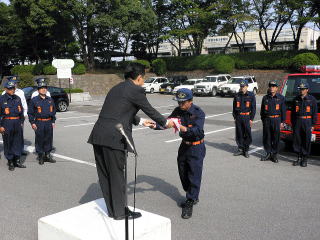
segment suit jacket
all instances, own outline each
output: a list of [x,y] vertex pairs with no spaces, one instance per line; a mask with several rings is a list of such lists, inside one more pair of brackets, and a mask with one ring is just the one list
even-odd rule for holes
[[161,125],[166,125],[166,119],[157,111],[150,104],[147,99],[143,88],[134,84],[131,80],[127,80],[120,83],[111,89],[106,97],[97,121],[94,126],[88,141],[88,143],[96,145],[105,146],[115,149],[132,151],[129,146],[127,147],[125,140],[115,126],[120,122],[123,126],[124,130],[131,142],[133,143],[132,132],[132,124],[138,125],[140,120],[136,115],[140,109],[154,121]]

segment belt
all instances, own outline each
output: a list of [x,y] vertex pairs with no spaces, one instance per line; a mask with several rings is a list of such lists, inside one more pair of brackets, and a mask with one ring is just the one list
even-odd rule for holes
[[271,115],[266,117],[270,118],[277,118],[281,116],[279,115]]
[[311,116],[298,116],[298,118],[303,119],[311,119],[313,117]]
[[4,117],[4,119],[14,120],[19,119],[21,118],[19,117]]
[[198,145],[204,142],[204,139],[201,140],[193,142],[185,141],[183,141],[185,144],[190,145]]
[[250,112],[248,112],[242,113],[241,111],[240,115],[250,115]]
[[35,120],[40,121],[49,121],[53,119],[51,118],[38,118]]

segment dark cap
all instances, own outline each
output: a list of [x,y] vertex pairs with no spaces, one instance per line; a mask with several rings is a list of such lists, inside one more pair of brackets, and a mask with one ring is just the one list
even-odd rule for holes
[[278,87],[279,86],[277,81],[275,80],[271,80],[273,81],[270,81],[268,85],[269,87],[274,86]]
[[177,96],[173,99],[179,102],[190,100],[193,98],[193,94],[191,90],[186,88],[182,88],[177,91],[176,95]]
[[37,84],[40,82],[45,82],[45,78],[38,78],[35,80]]
[[12,81],[16,83],[20,81],[19,80],[17,76],[11,76],[7,77],[7,79],[8,81]]
[[309,84],[307,83],[300,83],[298,87],[299,91],[301,89],[309,89]]
[[10,89],[17,87],[14,85],[17,84],[13,81],[7,81],[5,85],[4,86],[5,88]]
[[38,89],[41,88],[46,87],[47,89],[47,83],[43,81],[38,82],[38,86],[37,84]]
[[248,81],[246,80],[242,80],[240,83],[240,87],[248,86]]

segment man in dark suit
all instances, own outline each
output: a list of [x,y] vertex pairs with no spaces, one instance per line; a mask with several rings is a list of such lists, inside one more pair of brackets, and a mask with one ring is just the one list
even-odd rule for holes
[[[109,216],[117,220],[125,219],[125,193],[126,185],[124,175],[124,170],[126,158],[126,150],[133,152],[133,149],[130,148],[121,134],[115,127],[117,124],[121,123],[126,134],[132,143],[132,124],[137,125],[151,126],[153,123],[152,121],[140,118],[136,114],[140,109],[153,120],[159,124],[169,127],[173,127],[173,122],[167,120],[157,111],[150,104],[147,99],[143,88],[141,87],[144,83],[145,67],[137,63],[131,63],[126,67],[124,76],[125,80],[112,88],[107,95],[98,119],[94,126],[90,136],[88,142],[93,145],[98,175],[101,188],[108,210]],[[140,217],[141,213],[129,211],[129,219]]]

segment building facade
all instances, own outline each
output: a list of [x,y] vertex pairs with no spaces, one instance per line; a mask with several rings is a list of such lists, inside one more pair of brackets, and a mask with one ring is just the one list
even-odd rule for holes
[[[232,34],[229,34],[225,36],[215,36],[207,37],[204,41],[202,50],[202,54],[234,53],[239,52],[239,48],[236,41],[234,34],[229,42],[229,39]],[[316,43],[320,36],[320,31],[308,27],[304,27],[302,31],[299,43],[299,50],[305,49],[312,50],[316,50]],[[273,49],[274,51],[287,50],[294,50],[294,41],[292,29],[283,29],[280,33]],[[258,31],[250,31],[245,33],[244,50],[246,52],[265,51],[264,47],[260,39]],[[178,56],[178,51],[170,42],[165,42],[159,45],[158,57],[163,57]],[[192,52],[188,40],[183,40],[181,46],[181,56],[191,56]],[[268,36],[270,39],[274,30],[268,30]],[[243,38],[244,34],[239,32],[239,37]]]

